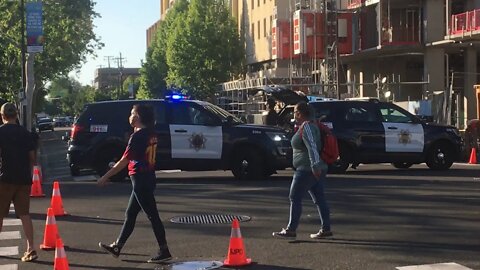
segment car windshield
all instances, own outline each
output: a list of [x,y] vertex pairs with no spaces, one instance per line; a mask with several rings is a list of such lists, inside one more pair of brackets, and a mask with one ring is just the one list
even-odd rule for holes
[[39,123],[45,123],[52,122],[52,120],[48,118],[44,118],[46,119],[41,119],[40,118]]
[[219,116],[222,120],[227,120],[229,116],[230,117],[232,118],[232,123],[237,124],[243,124],[243,121],[239,118],[225,110],[217,106],[215,106],[211,104],[203,104],[203,107],[214,114]]

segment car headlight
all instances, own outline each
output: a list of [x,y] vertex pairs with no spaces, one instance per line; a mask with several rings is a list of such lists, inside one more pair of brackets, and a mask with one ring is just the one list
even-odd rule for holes
[[460,133],[458,129],[454,128],[447,128],[446,131],[454,134],[457,136],[460,136]]
[[267,134],[269,138],[275,142],[279,142],[283,140],[288,140],[288,139],[285,134],[273,132],[266,132],[266,136]]

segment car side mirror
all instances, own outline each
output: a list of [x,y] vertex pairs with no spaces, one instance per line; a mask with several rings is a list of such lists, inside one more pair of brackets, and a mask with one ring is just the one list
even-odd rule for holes
[[434,122],[433,116],[421,115],[417,115],[418,119],[419,119],[424,122],[429,123]]

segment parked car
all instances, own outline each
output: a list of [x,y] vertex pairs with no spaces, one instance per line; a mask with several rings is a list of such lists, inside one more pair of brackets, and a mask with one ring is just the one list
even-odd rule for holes
[[54,124],[51,118],[39,118],[37,122],[37,127],[39,132],[46,130],[49,130],[54,131]]
[[[462,139],[457,128],[424,121],[393,103],[380,101],[376,98],[360,98],[362,99],[338,100],[325,99],[320,101],[313,101],[309,103],[315,111],[315,117],[329,126],[338,139],[340,154],[339,160],[329,167],[329,172],[338,173],[344,173],[351,165],[353,169],[360,164],[385,163],[391,163],[394,167],[403,169],[411,167],[413,164],[426,163],[429,168],[436,170],[450,169],[454,161],[460,160],[463,149]],[[293,104],[302,99],[306,101],[302,95],[295,96],[295,92],[285,88],[278,87],[265,91],[286,104]],[[287,124],[293,117],[290,112],[293,106],[285,106],[280,115]],[[294,122],[288,127],[294,131]]]
[[[284,169],[291,166],[291,146],[284,130],[277,127],[250,125],[245,124],[238,118],[218,107],[206,102],[195,100],[180,100],[173,96],[164,100],[150,100],[142,101],[136,100],[110,101],[88,104],[75,123],[72,128],[67,155],[72,175],[77,175],[81,169],[93,169],[100,175],[104,174],[122,155],[132,129],[128,121],[129,114],[134,104],[148,104],[154,108],[156,120],[155,128],[158,138],[158,148],[156,154],[156,169],[179,169],[187,171],[231,170],[237,179],[261,179],[269,176],[280,169]],[[126,171],[115,179],[125,179]]]
[[54,126],[57,127],[66,127],[71,125],[68,118],[66,117],[55,117],[53,118]]

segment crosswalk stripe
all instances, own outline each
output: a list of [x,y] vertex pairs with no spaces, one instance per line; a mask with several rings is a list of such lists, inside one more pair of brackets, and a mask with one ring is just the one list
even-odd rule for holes
[[0,270],[18,270],[18,265],[14,264],[11,264],[7,265],[0,265]]
[[396,269],[401,270],[474,270],[466,267],[453,262],[448,262],[450,263],[427,264],[423,265],[414,265],[410,266],[396,267]]
[[18,226],[22,224],[20,219],[13,219],[7,218],[9,219],[4,219],[3,224],[3,226]]
[[0,247],[0,256],[14,256],[19,254],[19,247],[17,246],[13,246],[11,247]]
[[0,233],[0,240],[8,240],[17,239],[21,239],[20,231],[4,231]]

